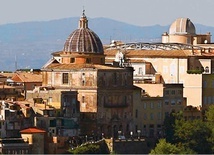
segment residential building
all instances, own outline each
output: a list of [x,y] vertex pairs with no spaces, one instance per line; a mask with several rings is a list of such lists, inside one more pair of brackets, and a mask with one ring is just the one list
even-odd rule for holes
[[193,120],[198,119],[202,120],[203,118],[202,112],[202,108],[200,107],[186,106],[183,111],[183,115],[185,120]]
[[[153,97],[149,96],[149,94],[143,91],[141,101],[134,105],[134,114],[133,118],[135,126],[134,135],[136,136],[139,134],[143,136],[150,137],[160,138],[163,134],[163,125],[165,117],[169,115],[172,112],[176,112],[183,111],[186,106],[186,98],[183,97],[183,85],[181,84],[163,84],[162,86],[163,90],[161,95],[159,96]],[[155,87],[153,87],[153,92],[155,89]],[[150,84],[152,86],[156,84]]]
[[26,99],[26,94],[28,90],[32,90],[36,87],[34,86],[41,86],[42,84],[42,75],[41,73],[37,71],[38,72],[30,71],[16,71],[11,79],[12,80],[11,84],[15,86],[17,91],[21,92]]
[[33,125],[33,119],[34,117],[30,107],[26,103],[25,105],[21,105],[16,102],[12,101],[6,101],[2,100],[0,104],[1,104],[0,117],[0,126],[1,126],[0,130],[0,134],[1,138],[7,138],[16,137],[20,137],[20,135],[19,131],[25,128]]
[[7,85],[5,84],[0,84],[0,100],[9,100],[13,101],[13,100],[15,101],[19,99],[21,95],[21,94],[20,92],[16,90],[16,87]]
[[46,139],[45,138],[46,131],[40,129],[36,127],[29,127],[31,128],[24,129],[20,131],[21,135],[21,136],[24,140],[24,141],[29,143],[30,152],[33,154],[43,154],[47,152],[44,152],[48,150],[45,150]]
[[2,138],[4,139],[0,139],[0,153],[3,154],[28,154],[32,153],[30,151],[29,144],[26,142],[21,138]]

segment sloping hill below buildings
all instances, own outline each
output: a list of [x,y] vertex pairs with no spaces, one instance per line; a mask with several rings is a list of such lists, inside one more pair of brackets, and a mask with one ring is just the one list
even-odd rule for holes
[[[16,65],[18,69],[20,68],[41,68],[48,60],[51,56],[51,53],[62,49],[65,41],[70,33],[78,27],[78,23],[79,17],[73,17],[69,18],[48,21],[38,22],[27,22],[10,24],[0,25],[0,50],[1,54],[0,61],[0,70],[15,70]],[[89,28],[93,30],[100,38],[104,44],[109,44],[111,40],[121,40],[124,42],[160,42],[162,33],[168,31],[170,25],[164,26],[157,25],[142,27],[133,25],[105,18],[96,18],[92,19],[88,18],[89,22]],[[198,24],[195,24],[197,33],[202,33],[211,32],[211,34],[214,34],[214,27],[210,27]]]

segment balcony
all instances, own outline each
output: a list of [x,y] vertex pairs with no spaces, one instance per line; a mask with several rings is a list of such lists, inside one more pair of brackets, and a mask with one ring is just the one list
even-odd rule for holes
[[107,108],[125,108],[129,106],[129,104],[127,103],[115,103],[117,104],[109,103],[104,103],[104,107]]
[[134,82],[139,83],[148,83],[146,82],[150,83],[155,82],[155,75],[153,74],[147,74],[143,75],[137,74],[136,76],[135,74],[133,78]]

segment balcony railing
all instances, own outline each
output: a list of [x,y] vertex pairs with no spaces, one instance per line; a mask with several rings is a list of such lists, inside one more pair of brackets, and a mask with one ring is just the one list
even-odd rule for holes
[[124,108],[129,106],[128,103],[119,103],[115,104],[111,103],[104,103],[104,107],[107,108]]
[[134,75],[133,79],[135,80],[133,81],[143,81],[148,80],[155,81],[155,75],[153,74],[146,74],[142,75],[140,74],[136,74],[138,75]]

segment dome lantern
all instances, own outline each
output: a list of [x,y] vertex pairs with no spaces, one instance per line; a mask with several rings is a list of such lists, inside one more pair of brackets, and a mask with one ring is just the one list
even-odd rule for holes
[[85,10],[83,10],[83,12],[82,16],[79,21],[79,29],[84,28],[88,28],[88,21],[86,16],[85,15]]
[[87,18],[85,14],[85,10],[83,10],[83,13],[79,21],[79,24],[78,29],[77,29],[70,34],[65,43],[63,51],[67,52],[71,52],[88,53],[103,54],[104,52],[102,43],[100,39],[98,36],[96,36],[98,35],[88,28],[88,22]]

